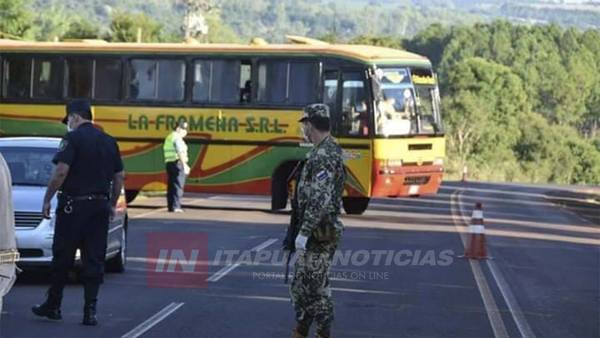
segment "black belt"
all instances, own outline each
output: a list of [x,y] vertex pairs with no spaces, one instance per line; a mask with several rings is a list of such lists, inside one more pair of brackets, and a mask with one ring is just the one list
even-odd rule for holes
[[78,201],[105,200],[109,200],[109,199],[108,195],[104,194],[92,194],[82,195],[72,196],[63,194],[59,194],[58,198],[63,199],[69,201]]

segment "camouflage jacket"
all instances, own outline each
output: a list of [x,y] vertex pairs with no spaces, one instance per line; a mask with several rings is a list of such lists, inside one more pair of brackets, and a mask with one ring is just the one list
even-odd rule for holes
[[328,136],[312,149],[308,154],[299,179],[297,188],[298,196],[298,206],[301,226],[300,233],[309,238],[309,249],[311,241],[319,243],[336,243],[341,235],[343,224],[339,218],[346,175],[344,167],[341,147],[336,143],[332,137]]

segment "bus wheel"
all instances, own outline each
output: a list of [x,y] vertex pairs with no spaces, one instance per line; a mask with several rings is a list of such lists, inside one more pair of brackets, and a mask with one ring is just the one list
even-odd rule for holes
[[126,201],[128,204],[135,200],[139,192],[139,190],[126,190],[125,193]]
[[359,215],[364,213],[368,206],[370,199],[365,197],[343,197],[343,206],[346,213],[351,215],[355,214]]

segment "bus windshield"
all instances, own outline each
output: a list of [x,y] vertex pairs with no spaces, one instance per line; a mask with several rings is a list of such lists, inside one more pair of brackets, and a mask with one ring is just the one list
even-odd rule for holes
[[431,86],[415,85],[416,97],[415,104],[416,102],[417,118],[417,123],[420,133],[429,134],[436,134],[441,132],[441,127],[437,91],[437,87]]
[[375,96],[376,100],[375,112],[376,134],[386,136],[392,136],[418,134],[435,134],[441,131],[439,108],[439,100],[435,83],[432,74],[428,77],[423,75],[418,71],[411,74],[408,68],[385,68],[376,70],[376,83],[375,89],[379,91]]

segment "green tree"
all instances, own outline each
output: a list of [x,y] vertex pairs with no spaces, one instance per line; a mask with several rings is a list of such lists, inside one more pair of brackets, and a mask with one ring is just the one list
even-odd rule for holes
[[564,184],[569,184],[573,175],[575,164],[579,161],[568,146],[569,139],[573,139],[572,130],[567,127],[557,126],[550,125],[544,117],[539,114],[534,113],[530,113],[522,116],[520,120],[521,136],[514,148],[515,153],[523,171],[523,179],[529,182],[538,183],[554,182]]
[[98,25],[82,18],[77,18],[69,24],[68,29],[63,36],[64,39],[98,39],[102,36],[101,29]]
[[379,46],[400,49],[402,48],[402,41],[393,37],[389,36],[380,36],[380,37],[365,35],[361,35],[349,40],[349,44],[355,44],[366,45]]
[[216,43],[220,42],[225,43],[236,43],[241,41],[240,39],[233,29],[227,25],[223,23],[219,10],[215,10],[206,17],[207,22],[209,29],[207,38],[209,42]]
[[17,38],[21,38],[28,39],[33,37],[32,26],[32,14],[25,6],[23,0],[0,0],[0,37]]
[[[512,72],[510,68],[479,58],[471,58],[457,64],[448,74],[448,80],[452,85],[450,90],[443,99],[446,117],[446,123],[449,129],[448,137],[450,152],[456,156],[458,169],[468,163],[472,163],[480,170],[480,174],[487,172],[490,179],[514,179],[514,175],[516,160],[512,151],[520,136],[518,116],[529,111],[529,104],[523,89],[523,84],[519,77]],[[499,164],[505,168],[498,168]]]
[[144,42],[158,42],[162,41],[162,25],[158,23],[154,20],[142,13],[130,13],[122,11],[114,11],[111,17],[110,32],[107,37],[109,41],[118,42],[136,42],[138,39],[138,33],[140,33],[141,41]]
[[332,43],[336,43],[340,42],[340,38],[337,34],[333,32],[329,32],[329,33],[319,36],[317,39],[325,42]]
[[36,40],[49,41],[57,40],[63,37],[64,35],[69,29],[71,22],[70,17],[63,6],[57,5],[53,5],[43,11],[38,12],[34,20],[34,28]]
[[588,184],[593,184],[597,185],[600,184],[600,151],[597,150],[594,145],[573,135],[568,143],[569,148],[572,154],[577,158],[574,166],[573,173],[568,183],[571,184],[581,183]]
[[436,69],[441,61],[442,56],[449,39],[450,33],[449,29],[445,28],[440,24],[436,23],[429,26],[417,34],[412,38],[406,40],[403,44],[407,49],[428,57]]

